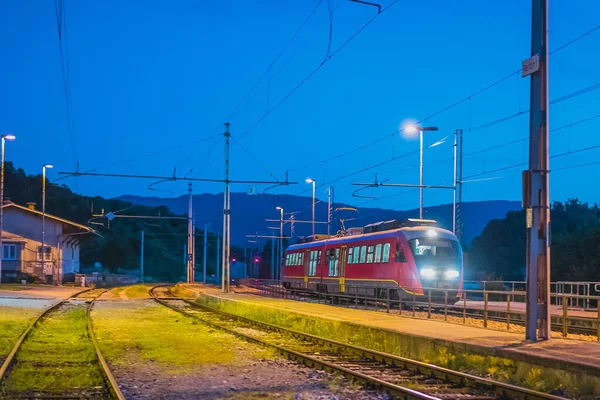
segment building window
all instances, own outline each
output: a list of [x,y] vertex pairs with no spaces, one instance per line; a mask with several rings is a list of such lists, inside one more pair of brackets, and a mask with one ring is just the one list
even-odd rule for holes
[[389,262],[390,248],[390,243],[385,243],[383,247],[383,249],[382,262],[386,263]]
[[375,248],[375,255],[374,262],[376,263],[380,263],[381,261],[381,254],[382,246],[381,244],[377,244]]
[[353,248],[349,248],[348,251],[348,262],[346,263],[351,264],[353,263]]
[[16,244],[4,244],[3,246],[2,259],[5,260],[16,260]]
[[367,254],[367,258],[366,262],[368,263],[372,263],[373,261],[373,256],[374,246],[368,246]]
[[38,246],[38,261],[42,261],[42,260],[46,261],[50,261],[51,259],[51,247],[49,246]]
[[362,246],[361,248],[360,255],[360,263],[365,263],[366,259],[367,248],[366,246]]
[[353,262],[354,264],[358,264],[359,262],[359,258],[360,248],[361,247],[358,246],[354,247],[354,257]]

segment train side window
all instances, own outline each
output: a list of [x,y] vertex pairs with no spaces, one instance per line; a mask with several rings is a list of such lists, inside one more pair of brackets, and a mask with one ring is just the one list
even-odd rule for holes
[[348,250],[348,259],[347,264],[352,264],[353,262],[353,249],[351,246]]
[[339,274],[339,267],[340,253],[340,249],[336,249],[335,251],[335,255],[334,272],[334,276],[338,276]]
[[358,264],[359,262],[359,258],[360,248],[361,247],[357,246],[353,248],[354,250],[353,258],[353,262],[354,264]]
[[293,256],[293,265],[296,265],[294,266],[298,265],[298,253],[294,253]]
[[332,249],[328,252],[329,254],[329,276],[336,276],[336,269],[337,259],[336,255],[339,251],[339,249]]
[[285,263],[286,266],[289,266],[290,265],[289,260],[290,254],[286,254]]
[[366,260],[367,263],[372,263],[373,261],[373,256],[374,246],[368,246]]
[[317,263],[317,265],[320,265],[321,264],[321,260],[322,252],[320,249],[318,252]]
[[360,263],[365,263],[366,260],[367,246],[362,246],[360,252]]
[[311,251],[310,255],[309,268],[308,275],[312,276],[316,275],[316,266],[317,252],[315,251]]
[[299,261],[298,265],[303,265],[304,259],[304,253],[299,253]]
[[377,244],[375,248],[375,255],[374,262],[376,263],[380,263],[381,261],[381,254],[382,246],[381,244]]
[[386,263],[389,262],[390,248],[390,243],[385,243],[383,247],[382,262]]

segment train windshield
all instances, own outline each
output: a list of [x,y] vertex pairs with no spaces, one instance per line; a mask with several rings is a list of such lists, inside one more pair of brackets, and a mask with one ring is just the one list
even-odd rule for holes
[[458,242],[449,239],[427,238],[420,238],[409,240],[409,244],[413,255],[418,265],[422,261],[446,262],[459,260],[460,254],[460,248]]

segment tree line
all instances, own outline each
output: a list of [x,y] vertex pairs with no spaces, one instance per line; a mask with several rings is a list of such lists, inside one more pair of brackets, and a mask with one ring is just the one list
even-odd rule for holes
[[[600,281],[600,207],[596,204],[583,203],[576,199],[570,199],[564,202],[554,202],[551,207],[551,281]],[[481,234],[473,240],[470,247],[465,250],[467,254],[467,263],[466,278],[478,280],[525,280],[526,246],[525,210],[507,212],[506,218],[491,220]]]

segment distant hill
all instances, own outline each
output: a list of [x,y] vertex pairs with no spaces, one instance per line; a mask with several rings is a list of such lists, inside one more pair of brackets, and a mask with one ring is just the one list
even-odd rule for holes
[[[311,221],[311,197],[288,195],[259,194],[251,197],[245,193],[231,193],[231,205],[232,243],[243,247],[247,242],[246,234],[271,234],[267,226],[278,226],[277,222],[265,222],[265,219],[279,219],[279,213],[275,208],[279,206],[283,207],[288,219],[290,212],[297,212],[294,219]],[[508,211],[521,209],[521,204],[517,201],[494,200],[490,201],[466,202],[461,205],[461,214],[463,226],[463,244],[468,245],[474,237],[478,236],[491,219],[503,218]],[[418,217],[418,210],[399,211],[377,208],[358,208],[358,213],[344,211],[336,213],[331,231],[335,232],[340,228],[339,215],[347,219],[346,227],[363,226],[374,222],[386,220]],[[210,223],[209,231],[220,232],[222,224],[223,194],[199,194],[193,196],[193,206],[197,227],[202,230],[205,223]],[[156,207],[161,205],[168,207],[171,212],[178,214],[187,214],[188,196],[173,198],[147,197],[124,195],[117,199],[137,204]],[[452,229],[452,203],[424,208],[424,218],[437,220],[441,226],[448,229]],[[327,221],[327,203],[323,201],[316,204],[316,221]],[[311,224],[299,224],[295,225],[295,235],[304,236],[311,234]],[[316,233],[326,233],[327,228],[325,224],[316,226]],[[353,206],[341,203],[334,203],[334,209]],[[284,227],[284,235],[290,235],[289,224]]]

